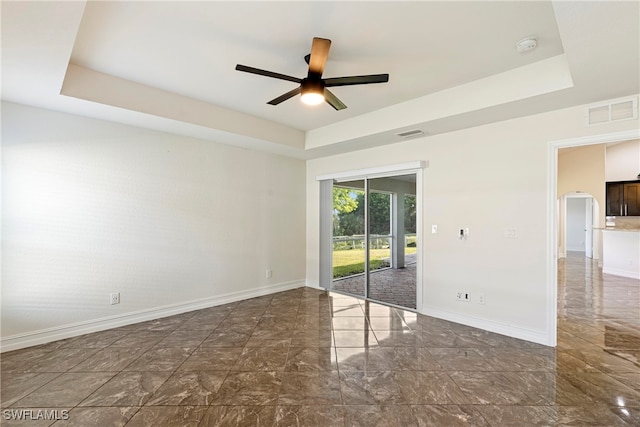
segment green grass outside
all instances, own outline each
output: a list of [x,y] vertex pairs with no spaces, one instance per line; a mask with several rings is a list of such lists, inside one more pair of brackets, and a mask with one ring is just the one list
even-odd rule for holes
[[[333,279],[343,277],[355,274],[360,274],[364,272],[364,249],[354,249],[350,250],[341,250],[333,252]],[[390,251],[387,247],[386,249],[374,249],[370,250],[370,268],[373,270],[388,267],[389,263],[383,259],[390,257]],[[416,253],[416,247],[406,247],[404,253],[409,254]]]

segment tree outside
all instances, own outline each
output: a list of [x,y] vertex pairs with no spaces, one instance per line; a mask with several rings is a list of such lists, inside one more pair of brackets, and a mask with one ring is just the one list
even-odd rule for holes
[[[364,200],[364,191],[334,188],[334,236],[343,236],[364,235],[364,209],[365,205]],[[386,193],[371,192],[369,203],[369,226],[371,234],[377,234],[386,235],[390,233],[391,207],[391,203],[390,194]]]
[[[333,262],[334,268],[334,278],[343,277],[364,272],[365,249],[364,244],[364,210],[365,206],[364,199],[365,195],[364,191],[346,188],[334,187],[333,199],[334,203],[334,211],[333,232],[334,238],[345,237],[334,240]],[[391,194],[379,192],[370,192],[369,207],[369,227],[371,235],[389,235],[391,230]],[[385,238],[372,239],[369,253],[370,259],[370,266],[371,270],[389,267],[388,259],[390,256],[389,239]],[[405,196],[405,233],[415,233],[416,227],[416,196]],[[415,253],[415,238],[410,242],[405,253]],[[348,240],[346,237],[354,237]]]

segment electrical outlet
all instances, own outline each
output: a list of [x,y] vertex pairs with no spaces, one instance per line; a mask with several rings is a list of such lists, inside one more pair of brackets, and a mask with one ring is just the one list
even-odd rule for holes
[[470,296],[468,292],[461,291],[457,291],[456,294],[456,298],[458,301],[465,302],[469,302],[470,300]]
[[266,269],[265,276],[267,278],[272,278],[272,270],[270,269]]
[[119,304],[120,302],[120,293],[118,292],[114,293],[111,293],[110,296],[110,304],[112,305]]
[[485,304],[485,294],[483,293],[479,293],[477,297],[477,300],[478,304]]

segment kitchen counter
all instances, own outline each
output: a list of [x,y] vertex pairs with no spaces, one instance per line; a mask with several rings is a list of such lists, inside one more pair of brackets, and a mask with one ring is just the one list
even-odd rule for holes
[[636,279],[640,279],[640,229],[634,228],[605,227],[598,230],[602,230],[603,257],[602,261],[603,273]]

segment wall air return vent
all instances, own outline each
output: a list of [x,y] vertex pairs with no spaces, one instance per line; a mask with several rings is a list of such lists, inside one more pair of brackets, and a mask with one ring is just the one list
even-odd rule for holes
[[402,138],[406,139],[419,136],[424,135],[423,131],[419,129],[415,129],[413,130],[405,131],[395,134],[398,136]]
[[638,118],[638,97],[632,97],[630,98],[620,98],[597,104],[592,105],[587,108],[586,117],[586,125],[588,126],[625,120]]

